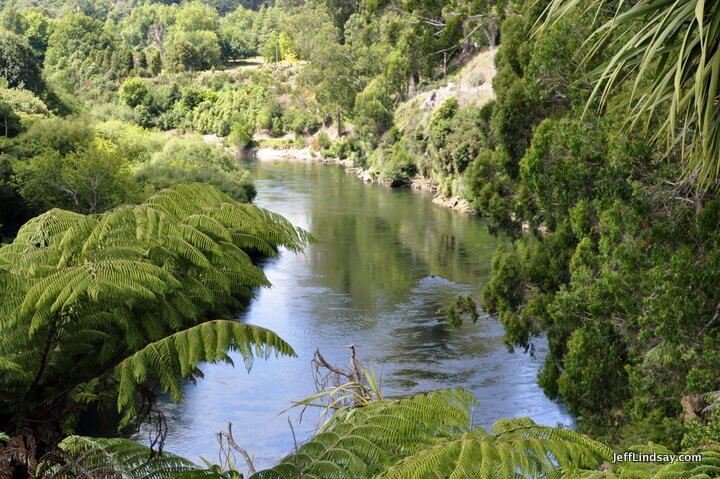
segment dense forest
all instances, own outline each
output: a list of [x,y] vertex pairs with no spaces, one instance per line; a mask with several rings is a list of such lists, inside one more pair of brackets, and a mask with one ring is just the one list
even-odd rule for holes
[[[233,463],[197,465],[162,451],[162,430],[151,448],[125,438],[152,419],[160,394],[181,402],[185,382],[201,380],[200,363],[230,361],[229,350],[241,355],[249,369],[254,357],[293,356],[292,339],[227,318],[246,305],[256,289],[270,285],[257,260],[301,249],[316,239],[277,214],[252,205],[257,192],[252,176],[238,165],[237,153],[254,148],[307,149],[320,159],[350,162],[370,180],[397,187],[428,180],[439,197],[461,201],[504,241],[492,258],[491,276],[477,304],[503,324],[507,348],[531,353],[538,338],[547,338],[549,350],[537,379],[545,394],[564,403],[577,418],[577,430],[541,426],[528,419],[501,419],[489,431],[471,424],[476,398],[462,390],[435,391],[402,398],[384,398],[371,372],[350,368],[346,384],[317,393],[329,415],[314,435],[270,470],[249,473],[258,478],[720,477],[720,196],[720,3],[697,0],[658,1],[558,0],[210,0],[181,2],[142,0],[0,0],[0,315],[0,477],[243,477]],[[609,464],[614,450],[663,453],[702,452],[702,462],[668,464]],[[478,307],[469,296],[446,308],[451,325],[478,319]],[[98,416],[111,417],[113,438],[87,438],[87,422]]]

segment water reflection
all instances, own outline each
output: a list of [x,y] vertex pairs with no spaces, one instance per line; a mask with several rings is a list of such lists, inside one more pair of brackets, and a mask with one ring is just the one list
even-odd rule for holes
[[[255,451],[257,466],[267,467],[293,448],[286,415],[277,415],[292,402],[313,392],[309,360],[318,346],[329,361],[345,364],[348,344],[355,344],[363,361],[374,366],[381,378],[384,392],[389,396],[448,387],[464,387],[474,392],[481,403],[473,415],[477,423],[487,427],[500,417],[530,416],[546,425],[573,421],[561,406],[545,398],[536,384],[537,369],[546,349],[543,343],[537,346],[537,361],[521,354],[509,354],[502,344],[502,327],[490,317],[458,329],[447,326],[438,311],[460,293],[478,295],[489,274],[490,257],[497,243],[482,223],[434,206],[428,197],[412,192],[365,185],[336,167],[299,163],[263,163],[252,161],[248,165],[257,179],[259,194],[257,204],[272,209],[311,231],[320,241],[302,254],[285,253],[263,265],[274,288],[260,291],[239,319],[274,330],[294,346],[299,358],[257,362],[249,376],[241,368],[218,365],[204,367],[205,378],[187,387],[185,401],[180,405],[166,405],[169,429],[166,449],[193,458],[216,459],[217,448],[213,433],[224,429],[229,420],[235,424],[236,436],[245,447]],[[308,419],[295,429],[301,440],[309,436],[315,423]]]

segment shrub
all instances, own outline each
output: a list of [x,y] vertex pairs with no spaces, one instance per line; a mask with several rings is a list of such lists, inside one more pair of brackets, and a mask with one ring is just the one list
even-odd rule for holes
[[257,116],[256,123],[258,128],[266,130],[271,130],[273,127],[273,120],[283,117],[283,107],[277,102],[271,101],[261,108]]
[[411,177],[417,173],[417,167],[413,161],[412,157],[406,148],[404,142],[400,142],[393,146],[391,154],[383,162],[378,175],[380,180],[388,183],[392,186],[401,186],[408,183]]
[[245,123],[237,122],[232,125],[228,139],[228,144],[233,147],[244,149],[251,145],[253,141],[253,133],[250,127]]
[[709,416],[707,420],[704,424],[699,421],[694,421],[689,424],[686,432],[682,440],[682,446],[684,449],[697,448],[711,444],[716,444],[720,443],[720,411],[714,410]]
[[47,149],[54,150],[63,156],[82,147],[89,145],[94,137],[93,127],[84,119],[74,119],[70,120],[54,117],[34,122],[27,132],[15,139],[14,148],[17,156],[28,158]]
[[120,89],[120,98],[128,105],[132,107],[136,107],[139,105],[147,105],[151,99],[145,79],[135,77],[137,78],[130,78],[123,83]]
[[283,117],[274,117],[271,122],[271,126],[269,130],[269,134],[274,137],[279,137],[284,135],[285,131],[285,122]]
[[0,136],[15,136],[24,129],[23,124],[24,120],[36,119],[49,115],[48,107],[30,91],[22,89],[16,89],[0,88]]
[[316,136],[315,142],[318,150],[324,150],[329,149],[332,145],[332,140],[327,132],[321,130]]
[[335,157],[344,160],[349,158],[352,156],[359,156],[362,149],[362,145],[358,138],[354,137],[343,137],[332,145],[331,147],[327,149],[328,156]]
[[248,171],[240,170],[229,172],[213,166],[186,169],[171,165],[152,163],[139,170],[136,176],[137,180],[150,186],[152,190],[160,190],[184,183],[203,183],[212,185],[238,201],[249,202],[255,197],[256,191],[252,176]]
[[137,173],[138,180],[149,185],[153,189],[161,189],[181,183],[190,182],[203,182],[211,184],[227,194],[240,201],[248,202],[252,200],[256,193],[252,179],[248,172],[240,169],[235,158],[219,146],[206,143],[198,136],[189,138],[174,138],[167,142],[161,151],[153,155],[152,161]]
[[153,154],[161,150],[167,139],[163,134],[149,131],[134,125],[115,120],[111,120],[103,123],[96,123],[94,126],[96,136],[112,143],[115,148],[126,158],[131,162],[136,164],[140,164],[149,162]]
[[320,123],[315,116],[305,110],[297,109],[287,109],[284,114],[286,127],[297,135],[310,134],[314,133],[319,128]]

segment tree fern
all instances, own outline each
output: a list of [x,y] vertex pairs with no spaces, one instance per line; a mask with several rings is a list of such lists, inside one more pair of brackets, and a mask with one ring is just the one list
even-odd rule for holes
[[512,420],[502,420],[494,425],[492,434],[480,428],[475,428],[457,436],[446,439],[397,463],[379,477],[390,479],[446,477],[456,479],[471,477],[496,478],[501,479],[518,477],[559,478],[564,471],[596,466],[611,455],[610,449],[573,431],[536,425],[531,419],[523,418]]
[[398,400],[381,400],[364,407],[342,409],[310,440],[272,469],[258,473],[258,479],[331,478],[472,478],[560,477],[563,470],[571,467],[596,466],[611,454],[608,448],[572,431],[539,426],[528,419],[504,420],[497,423],[491,433],[470,426],[470,406],[475,403],[473,396],[462,390],[432,392]]
[[159,453],[132,441],[118,438],[110,439],[69,436],[58,445],[59,452],[50,455],[39,467],[38,476],[56,479],[67,479],[83,477],[90,478],[125,479],[190,479],[194,478],[221,479],[225,476],[204,469],[181,457],[166,453]]
[[0,247],[0,387],[0,429],[12,433],[42,428],[45,438],[58,438],[62,430],[70,433],[81,411],[94,401],[116,396],[118,383],[127,393],[119,402],[132,415],[130,396],[136,396],[144,375],[158,381],[159,386],[179,399],[179,381],[192,377],[198,360],[227,360],[224,350],[235,348],[249,361],[253,352],[291,354],[290,347],[269,332],[223,321],[204,325],[208,319],[232,312],[256,287],[269,285],[262,271],[252,263],[255,257],[275,254],[282,247],[297,251],[311,238],[279,216],[255,206],[238,203],[209,185],[189,184],[162,191],[144,203],[119,207],[103,214],[86,216],[59,210],[50,211],[24,224],[13,243]]

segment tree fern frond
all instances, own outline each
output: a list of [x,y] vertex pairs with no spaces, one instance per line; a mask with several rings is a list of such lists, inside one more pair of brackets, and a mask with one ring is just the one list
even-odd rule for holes
[[495,426],[492,436],[477,429],[443,441],[406,458],[389,468],[381,477],[388,479],[450,477],[480,477],[510,479],[519,475],[523,477],[560,477],[564,470],[579,467],[595,467],[611,455],[610,448],[572,431],[536,425],[527,418],[517,420],[504,420]]
[[610,448],[572,431],[541,426],[526,418],[498,421],[491,434],[480,428],[470,428],[470,408],[475,402],[474,397],[461,389],[432,392],[398,400],[381,400],[362,407],[349,407],[341,409],[320,429],[319,433],[272,469],[258,473],[257,479],[292,479],[297,477],[417,479],[452,478],[515,479],[519,477],[559,478],[569,470],[579,467],[596,467],[611,454]]
[[275,249],[266,241],[261,238],[249,234],[239,233],[233,233],[232,238],[232,242],[240,248],[244,250],[254,250],[266,256],[271,257],[275,255],[276,253]]
[[476,401],[471,394],[460,390],[437,391],[397,400],[381,400],[360,408],[349,407],[341,409],[326,423],[316,436],[298,448],[297,452],[285,458],[275,468],[257,473],[257,479],[306,477],[339,478],[370,478],[378,474],[398,459],[434,443],[441,437],[447,437],[467,427],[470,419],[468,407]]
[[266,358],[274,352],[278,355],[293,356],[294,352],[290,346],[269,330],[237,322],[219,320],[201,324],[148,345],[143,349],[128,357],[116,367],[116,376],[119,382],[118,410],[122,412],[127,406],[135,401],[138,387],[152,378],[177,402],[182,398],[182,381],[191,378],[195,373],[197,365],[202,362],[230,361],[226,351],[236,351],[240,353],[249,369],[255,356]]
[[204,470],[186,459],[167,453],[159,453],[132,441],[118,438],[110,439],[69,436],[59,444],[59,448],[64,454],[40,464],[40,476],[58,479],[85,477],[101,477],[111,479],[175,479],[179,477],[194,478],[219,479],[223,476],[208,470]]
[[85,221],[85,216],[81,214],[58,209],[53,209],[32,219],[20,228],[14,242],[21,244],[29,248],[41,248],[46,247],[53,243],[61,240],[64,233],[79,222]]

